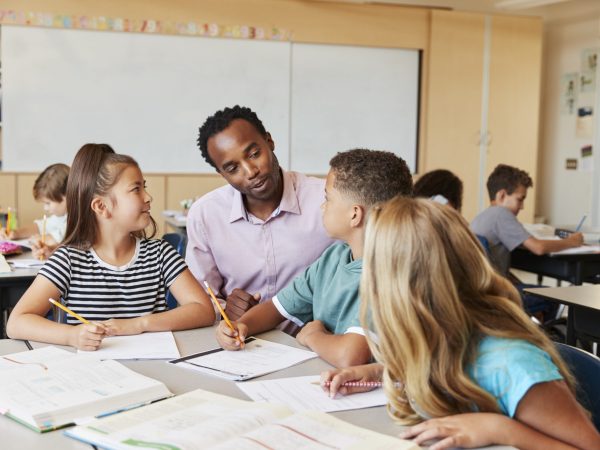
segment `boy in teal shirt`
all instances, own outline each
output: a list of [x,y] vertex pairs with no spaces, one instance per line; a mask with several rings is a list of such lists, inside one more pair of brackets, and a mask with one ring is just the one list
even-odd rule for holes
[[311,265],[271,300],[254,307],[233,323],[235,332],[221,321],[216,332],[218,343],[227,350],[238,350],[245,337],[272,329],[287,318],[302,327],[296,339],[334,366],[343,367],[369,362],[371,355],[359,319],[359,286],[362,269],[362,256],[365,225],[370,208],[397,195],[412,195],[412,177],[404,160],[389,152],[356,149],[337,154],[330,162],[331,167],[326,180],[326,197],[322,207],[324,226],[330,237],[346,242],[333,244]]

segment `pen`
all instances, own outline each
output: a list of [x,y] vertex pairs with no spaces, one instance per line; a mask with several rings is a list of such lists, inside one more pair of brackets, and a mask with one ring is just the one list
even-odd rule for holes
[[583,224],[587,217],[587,214],[584,214],[581,219],[575,230],[575,232],[579,232]]
[[[230,329],[235,332],[236,331],[228,317],[216,298],[212,290],[207,281],[204,281],[204,284],[213,302],[219,311],[221,315]],[[240,348],[244,348],[244,344],[238,333],[237,339],[240,344]]]
[[68,314],[74,317],[80,321],[85,324],[90,324],[90,321],[89,321],[81,316],[55,300],[51,298],[48,298],[49,302],[54,305],[66,312]]

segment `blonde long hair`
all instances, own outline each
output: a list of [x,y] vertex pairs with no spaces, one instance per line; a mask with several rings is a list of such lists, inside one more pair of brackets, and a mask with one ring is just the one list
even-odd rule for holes
[[[465,220],[453,209],[427,200],[397,197],[373,209],[367,226],[360,295],[362,300],[361,320],[365,328],[371,324],[377,336],[377,342],[369,338],[369,344],[376,359],[384,365],[384,387],[390,400],[389,411],[396,419],[407,424],[423,420],[413,409],[413,404],[432,418],[473,411],[474,407],[483,412],[499,412],[495,398],[476,384],[466,370],[467,365],[474,362],[479,342],[484,335],[525,340],[539,347],[550,355],[573,392],[574,386],[573,378],[550,341],[524,313],[519,294],[509,281],[497,274],[489,263],[476,237],[471,233]],[[396,388],[395,380],[404,383],[404,389]]]

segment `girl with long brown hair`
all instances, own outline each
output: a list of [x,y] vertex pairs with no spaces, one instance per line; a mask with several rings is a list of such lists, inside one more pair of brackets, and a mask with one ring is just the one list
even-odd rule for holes
[[[69,345],[85,350],[97,350],[105,336],[138,334],[148,331],[180,330],[210,325],[215,321],[215,315],[210,300],[188,269],[180,255],[166,241],[148,239],[145,230],[150,228],[153,235],[155,231],[155,223],[150,214],[151,197],[146,190],[145,181],[136,160],[126,155],[116,154],[110,146],[105,144],[86,144],[77,152],[68,178],[66,195],[68,212],[66,236],[61,246],[52,255],[13,310],[8,320],[7,331],[11,338],[28,339],[62,345]],[[48,299],[62,300],[63,304],[90,322],[81,325],[75,317],[67,316],[67,324],[54,322],[45,318],[51,306]],[[171,290],[181,306],[167,312],[165,294],[167,289]]]
[[545,448],[600,448],[600,436],[582,408],[575,399],[573,378],[551,342],[523,311],[519,295],[511,283],[494,271],[477,240],[462,217],[454,210],[424,199],[395,198],[373,210],[367,226],[360,294],[363,327],[373,329],[375,335],[368,340],[377,364],[325,372],[321,379],[331,383],[327,389],[331,395],[351,392],[352,388],[341,387],[347,381],[383,381],[392,417],[404,425],[412,425],[400,437],[413,438],[419,444],[432,439],[440,440],[429,448],[437,450],[454,447],[474,447],[496,444],[512,445],[521,449]]

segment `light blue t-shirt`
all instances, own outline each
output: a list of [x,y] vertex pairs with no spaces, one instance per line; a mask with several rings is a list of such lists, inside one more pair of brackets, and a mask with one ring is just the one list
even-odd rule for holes
[[486,336],[480,342],[478,348],[478,355],[475,363],[467,368],[470,377],[481,387],[495,397],[502,413],[510,417],[514,417],[518,404],[531,387],[539,383],[564,379],[547,353],[533,344],[523,340]]
[[362,269],[362,259],[353,260],[350,247],[346,244],[336,243],[327,248],[320,258],[308,267],[303,274],[297,277],[273,298],[273,303],[281,314],[299,326],[314,320],[321,320],[328,330],[335,334],[353,333],[364,334],[359,322],[359,286]]

